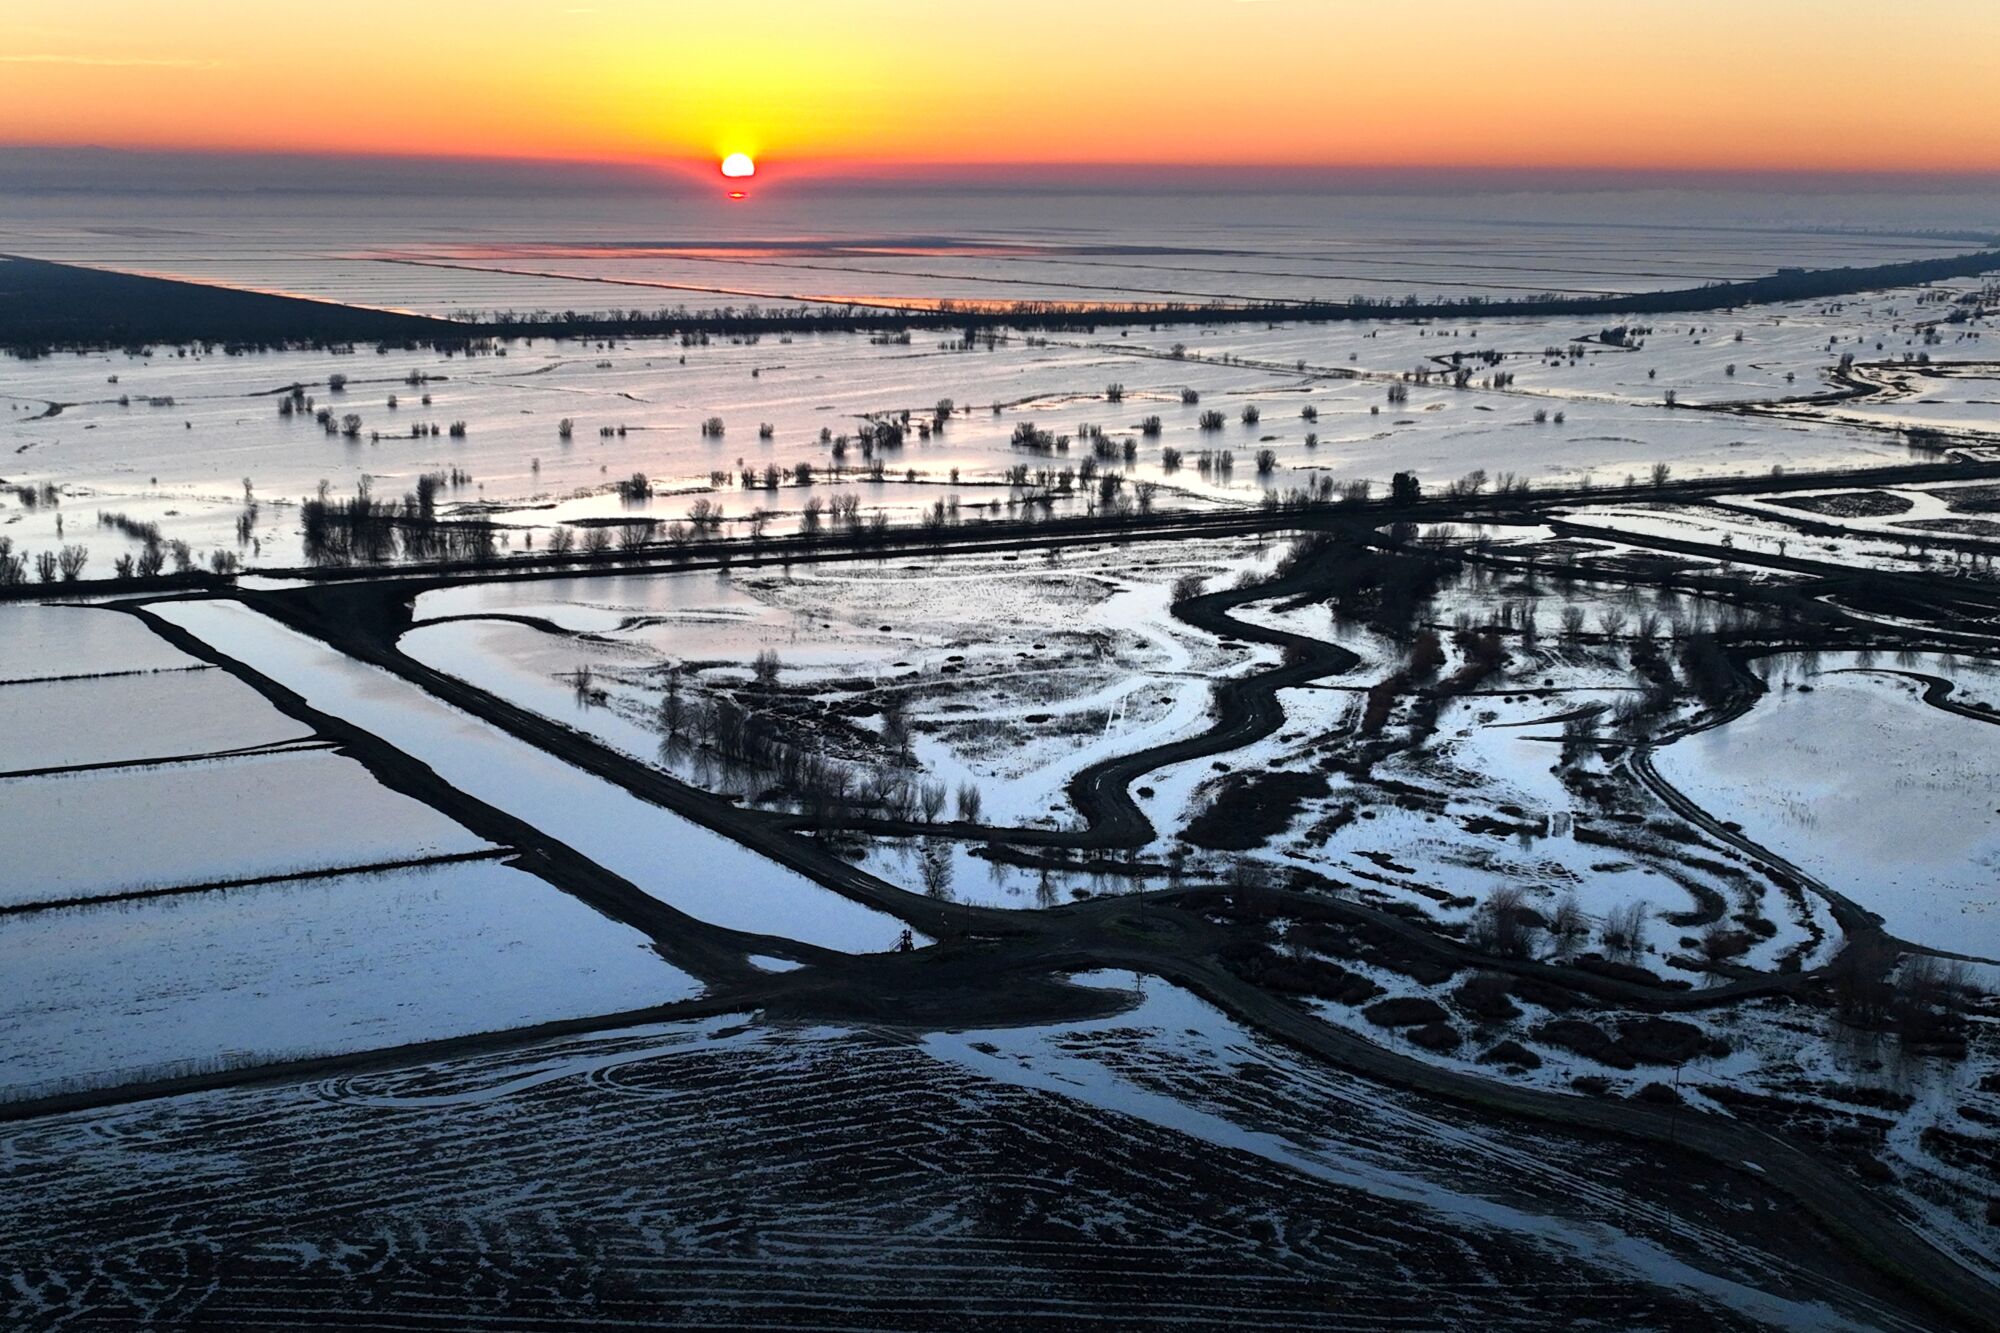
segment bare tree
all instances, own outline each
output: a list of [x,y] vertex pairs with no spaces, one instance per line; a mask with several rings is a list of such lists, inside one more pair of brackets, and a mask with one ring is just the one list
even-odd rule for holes
[[687,723],[688,705],[682,691],[682,669],[678,665],[668,668],[665,689],[658,708],[658,725],[662,733],[670,739],[678,739]]
[[1589,923],[1575,894],[1566,894],[1558,903],[1551,916],[1548,929],[1559,955],[1566,957],[1573,953],[1589,935]]
[[953,877],[952,859],[949,849],[938,845],[926,845],[920,854],[920,873],[926,896],[941,900],[949,899]]
[[909,746],[909,730],[906,703],[901,695],[892,693],[885,696],[882,701],[882,733],[885,743],[893,750],[902,751]]
[[1542,928],[1536,914],[1526,906],[1524,895],[1519,888],[1509,885],[1497,889],[1488,895],[1474,920],[1469,940],[1476,947],[1501,957],[1524,958],[1532,954]]
[[1644,902],[1627,903],[1614,909],[1604,917],[1599,930],[1599,939],[1606,953],[1615,958],[1630,958],[1643,951],[1648,910]]

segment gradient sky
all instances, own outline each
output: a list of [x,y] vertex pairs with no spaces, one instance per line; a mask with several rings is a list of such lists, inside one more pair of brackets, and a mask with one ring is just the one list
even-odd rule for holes
[[0,143],[548,157],[708,164],[725,151],[749,150],[775,169],[834,170],[925,162],[1300,164],[1938,171],[2000,171],[2000,118],[1991,88],[2000,27],[1997,0],[1934,0],[1906,8],[1859,0],[1011,0],[654,0],[338,0],[311,5],[255,0],[7,0],[0,28]]

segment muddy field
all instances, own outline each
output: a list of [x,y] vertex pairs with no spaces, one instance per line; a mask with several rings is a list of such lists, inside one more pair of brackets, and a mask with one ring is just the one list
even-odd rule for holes
[[[1557,1133],[1497,1142],[1473,1119],[1379,1097],[1241,1031],[1178,993],[1153,987],[1134,1014],[1106,1022],[897,1041],[855,1030],[774,1028],[733,1018],[641,1029],[495,1057],[325,1080],[294,1089],[203,1095],[4,1134],[22,1221],[0,1246],[17,1275],[9,1300],[17,1318],[238,1322],[307,1317],[410,1326],[449,1288],[455,1316],[506,1329],[631,1317],[732,1327],[781,1318],[826,1327],[1067,1327],[1086,1308],[1130,1327],[1324,1327],[1326,1319],[1538,1327],[1547,1302],[1560,1299],[1583,1326],[1908,1327],[1870,1282],[1823,1268],[1767,1190],[1721,1175],[1703,1180],[1700,1206],[1650,1196],[1622,1153]],[[1769,1251],[1742,1246],[1746,1215],[1768,1218]],[[209,1201],[194,1232],[176,1219],[193,1199]]]

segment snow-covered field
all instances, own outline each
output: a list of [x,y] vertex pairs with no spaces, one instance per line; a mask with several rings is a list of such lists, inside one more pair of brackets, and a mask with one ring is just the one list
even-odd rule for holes
[[[1992,577],[1988,552],[1936,546],[2000,538],[2000,486],[1899,480],[1878,494],[1772,490],[1776,473],[1922,462],[1909,433],[1945,429],[1966,458],[2000,447],[1990,325],[1956,284],[1673,319],[1272,321],[1023,334],[513,341],[469,353],[370,347],[251,354],[172,346],[0,361],[0,537],[15,556],[88,544],[90,578],[157,535],[288,580],[298,617],[219,595],[149,604],[216,667],[106,606],[1,605],[0,890],[0,1101],[591,1017],[696,997],[703,985],[648,940],[531,873],[573,852],[681,914],[685,968],[768,989],[771,1013],[893,1014],[897,968],[959,967],[896,1036],[731,1016],[534,1045],[72,1118],[0,1145],[36,1216],[82,1178],[202,1179],[278,1276],[258,1300],[371,1252],[601,1274],[601,1237],[644,1250],[798,1279],[798,1236],[852,1238],[872,1291],[903,1272],[1025,1271],[1079,1246],[1094,1276],[1227,1250],[1224,1312],[1268,1308],[1241,1278],[1252,1237],[1262,1283],[1378,1281],[1444,1291],[1462,1325],[1530,1273],[1548,1308],[1616,1292],[1597,1324],[1899,1327],[1750,1176],[1434,1102],[1357,1073],[1387,1053],[1641,1117],[1671,1103],[1783,1133],[1837,1169],[1862,1171],[1918,1229],[1991,1271],[1989,1131],[2000,1119],[1989,1001],[1820,973],[1846,943],[1826,902],[1662,799],[1645,759],[1699,807],[1881,916],[1893,935],[2000,967],[2000,785],[1989,723],[1922,704],[1916,672],[1953,680],[1955,704],[2000,706],[2000,666],[1934,654],[1753,657],[1773,688],[1741,717],[1649,750],[1727,695],[1725,642],[1816,642],[1784,593],[1806,586],[1852,635],[1870,623],[1971,643]],[[334,261],[190,253],[181,272],[457,312],[539,293],[578,309],[655,281],[750,295],[980,300],[1028,269],[1083,299],[1392,288],[1382,256],[1178,255],[993,254],[962,244],[696,253],[686,245],[532,245],[467,234]],[[634,520],[665,526],[718,504],[736,556],[719,571],[422,582],[396,646],[414,662],[577,733],[538,746],[446,703],[447,682],[370,667],[287,625],[401,625],[391,584],[304,586],[301,502],[367,492],[393,503],[440,473],[439,514],[493,524],[507,553]],[[1223,538],[798,560],[752,540],[820,525],[828,502],[937,526],[1124,508],[1245,508],[1404,472],[1494,495],[1520,479],[1591,490],[1566,506],[1414,529],[1383,507],[1325,539]],[[1231,614],[1351,650],[1358,664],[1276,693],[1283,721],[1254,743],[1141,772],[1128,786],[1156,835],[1143,847],[1091,845],[1067,786],[1095,764],[1271,716],[1254,689],[1215,689],[1289,659],[1174,617],[1175,599],[1270,578],[1295,554],[1323,581]],[[1762,272],[1777,241],[1567,261],[1553,231],[1510,258],[1439,248],[1441,290],[1625,289]],[[1155,979],[1095,972],[1083,1000],[1030,970],[1075,967],[1114,938],[1120,967],[1193,941],[1232,1013],[1294,1003],[1346,1063],[1315,1062]],[[894,949],[905,922],[764,858],[756,820],[911,892],[946,944],[915,959],[823,960]],[[736,841],[565,761],[593,742],[745,809]],[[326,1190],[425,1196],[425,1215],[366,1225],[282,1206],[297,1160],[355,1166]],[[258,675],[412,761],[369,768],[256,694]],[[1827,235],[1795,241],[1778,262],[1951,249],[1942,239]],[[985,1153],[1000,1167],[973,1203],[935,1161]],[[86,1264],[118,1274],[133,1242],[100,1216]],[[1669,478],[1743,476],[1724,499],[1653,498]],[[245,1123],[290,1136],[291,1155],[263,1165]],[[1910,580],[1821,579],[1847,569],[1934,577],[1937,611]],[[28,1294],[53,1311],[84,1300],[55,1278]],[[442,1162],[464,1189],[441,1202],[419,1181]],[[1056,912],[1007,924],[947,904]],[[1172,904],[1093,902],[1173,886]],[[1062,1173],[1023,1189],[1023,1159]]]
[[1834,536],[1801,533],[1792,523],[1815,516],[1803,513],[1790,514],[1791,524],[1775,516],[1784,510],[1731,505],[1621,504],[1586,506],[1566,515],[1567,522],[1609,534],[1621,533],[1731,548],[1745,556],[1789,556],[1857,567],[1906,572],[1934,568],[1949,571],[1950,565],[1917,550],[1923,532],[1865,525],[1859,534]]
[[[1132,991],[1139,1003],[1130,1013],[1092,1023],[934,1035],[925,1049],[981,1074],[1076,1099],[1103,1111],[1149,1120],[1224,1150],[1259,1156],[1303,1175],[1331,1180],[1380,1198],[1395,1199],[1434,1224],[1528,1236],[1536,1248],[1594,1269],[1606,1264],[1671,1288],[1717,1310],[1798,1327],[1841,1327],[1846,1322],[1812,1301],[1782,1301],[1714,1271],[1717,1260],[1735,1248],[1729,1233],[1624,1201],[1630,1211],[1618,1228],[1508,1202],[1477,1187],[1463,1188],[1484,1173],[1477,1167],[1451,1184],[1434,1173],[1440,1159],[1510,1167],[1552,1185],[1563,1175],[1586,1216],[1611,1203],[1610,1183],[1535,1156],[1500,1132],[1458,1119],[1427,1115],[1342,1076],[1289,1057],[1185,991],[1131,974],[1099,973],[1084,981]],[[1270,1088],[1254,1110],[1225,1089],[1227,1082]],[[1311,1107],[1305,1123],[1287,1108]],[[1367,1123],[1380,1138],[1360,1132]]]
[[[876,706],[892,692],[907,705],[916,770],[951,791],[976,786],[989,824],[1049,823],[1069,813],[1064,787],[1073,774],[1098,759],[1198,732],[1207,724],[1212,681],[1274,664],[1276,652],[1255,644],[1223,644],[1168,614],[1174,582],[1193,575],[1213,587],[1268,570],[1283,548],[1270,542],[1230,541],[1188,549],[1145,544],[1063,551],[1058,560],[986,554],[800,568],[782,575],[762,570],[522,583],[501,580],[424,593],[400,646],[412,657],[683,777],[755,796],[758,784],[699,769],[697,754],[664,754],[657,712],[669,668],[685,671],[685,689],[743,686],[760,651],[778,655],[777,685],[823,704]],[[576,689],[581,670],[608,696],[599,701]],[[564,636],[506,619],[530,616],[562,628]]]
[[[318,1310],[363,1311],[349,1272],[486,1272],[464,1299],[496,1314],[675,1309],[756,1267],[758,1304],[826,1322],[881,1308],[882,1294],[944,1310],[977,1304],[1010,1325],[1074,1321],[1076,1278],[1150,1310],[1169,1261],[1179,1309],[1270,1323],[1324,1320],[1329,1292],[1349,1314],[1455,1326],[1537,1328],[1557,1304],[1611,1327],[1736,1325],[1812,1329],[1911,1329],[1858,1272],[1816,1254],[1783,1195],[1676,1158],[1691,1188],[1668,1191],[1645,1150],[1521,1122],[1502,1126],[1351,1076],[1252,1033],[1180,990],[1123,974],[1085,979],[1136,1004],[1114,1017],[931,1035],[919,1043],[839,1028],[766,1025],[740,1015],[650,1026],[277,1088],[246,1088],[88,1113],[0,1133],[21,1214],[13,1235],[51,1257],[23,1268],[18,1300],[44,1318],[80,1308],[285,1309],[311,1284]],[[193,1187],[215,1196],[203,1215],[211,1262],[197,1273],[156,1239]],[[367,1316],[398,1323],[418,1307],[392,1283]],[[581,1262],[631,1246],[644,1264]],[[1023,1172],[1031,1160],[1061,1173],[1052,1187]],[[634,1161],[656,1164],[659,1178],[634,1186]]]

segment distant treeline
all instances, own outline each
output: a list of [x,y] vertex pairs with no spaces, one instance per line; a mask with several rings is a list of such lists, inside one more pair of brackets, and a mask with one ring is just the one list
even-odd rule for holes
[[454,342],[477,336],[461,326],[445,320],[210,285],[119,273],[11,256],[0,256],[0,345],[29,354],[62,348],[211,343],[248,348],[369,342]]
[[1587,318],[1710,311],[1762,304],[1834,298],[1862,292],[1969,277],[2000,269],[2000,248],[1961,255],[1861,267],[1787,269],[1756,279],[1668,290],[1609,295],[1374,299],[1356,296],[1345,301],[1154,305],[1038,302],[912,310],[864,306],[735,307],[599,313],[564,311],[473,321],[456,321],[0,256],[0,346],[28,356],[66,348],[201,343],[237,350],[364,343],[449,346],[516,337],[731,336],[807,332],[850,332],[892,337],[918,331],[960,331],[966,336],[999,329],[1086,330],[1109,324],[1190,325],[1246,322],[1575,316]]

